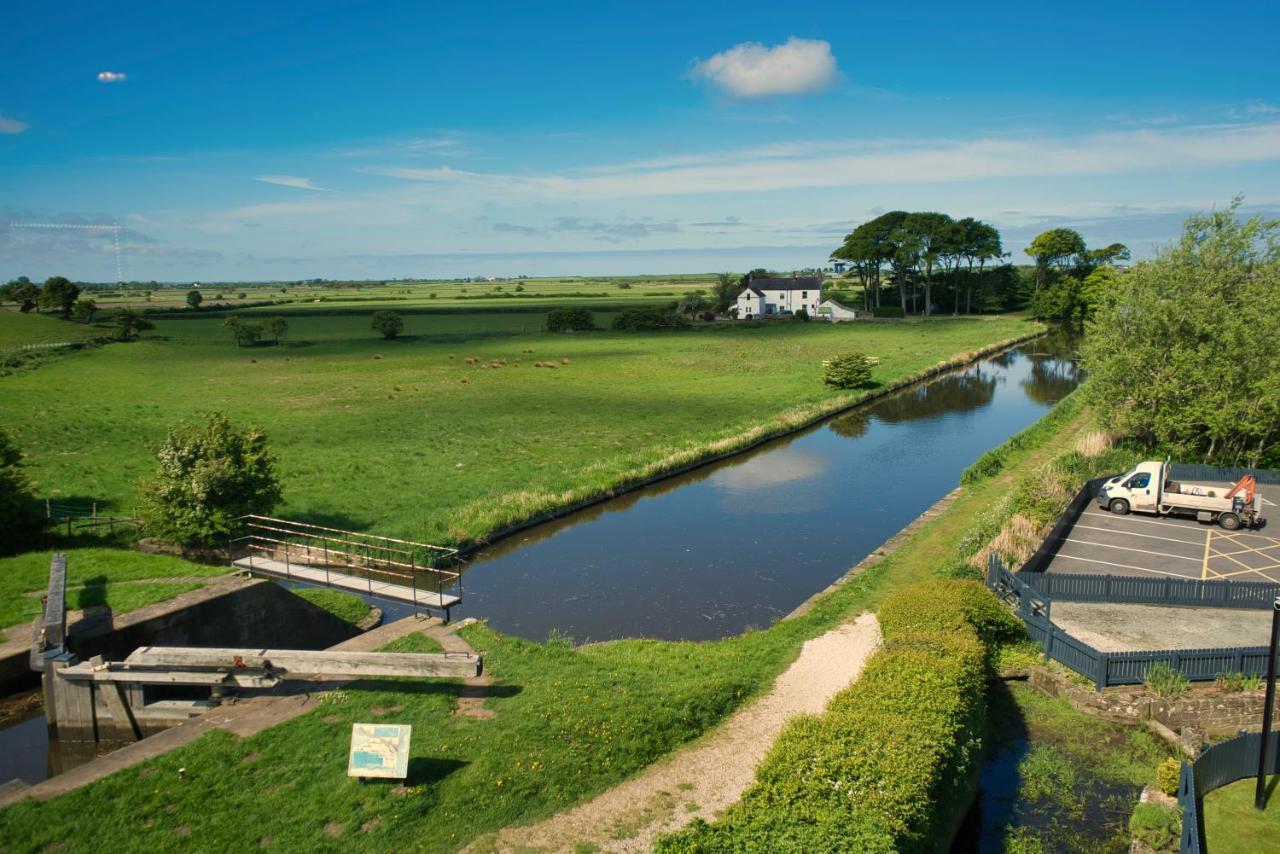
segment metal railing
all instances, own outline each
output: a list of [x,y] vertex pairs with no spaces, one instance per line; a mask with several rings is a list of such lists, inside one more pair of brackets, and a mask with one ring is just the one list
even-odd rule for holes
[[[233,547],[238,544],[247,553],[251,567],[254,554],[284,564],[286,579],[294,580],[293,567],[323,568],[325,586],[331,586],[331,572],[342,576],[364,578],[368,595],[376,596],[375,580],[410,588],[415,607],[424,607],[418,595],[435,593],[437,602],[442,602],[447,590],[456,585],[460,599],[462,573],[434,565],[449,560],[457,554],[456,549],[400,539],[258,515],[247,515],[239,519],[247,533],[230,541]],[[299,576],[296,580],[310,582],[319,580],[308,576]]]

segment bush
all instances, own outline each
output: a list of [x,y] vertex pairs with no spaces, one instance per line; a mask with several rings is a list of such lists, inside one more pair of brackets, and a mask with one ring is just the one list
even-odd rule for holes
[[1129,823],[1129,830],[1132,837],[1157,851],[1178,851],[1181,834],[1181,818],[1177,810],[1155,803],[1140,803],[1135,809]]
[[1144,676],[1144,685],[1159,697],[1168,700],[1176,700],[1186,691],[1189,685],[1189,680],[1180,672],[1173,669],[1164,662],[1158,661],[1149,665]]
[[170,430],[162,445],[152,450],[158,464],[154,477],[139,484],[140,512],[144,531],[151,536],[180,545],[219,545],[239,528],[239,516],[269,513],[282,497],[275,471],[276,458],[267,451],[265,434],[259,427],[236,428],[220,413],[211,413],[203,426],[188,425]]
[[[754,786],[713,825],[699,820],[682,831],[659,840],[655,850],[669,852],[776,850],[888,852],[931,851],[967,803],[974,775],[982,757],[981,741],[985,723],[986,647],[979,636],[993,629],[972,624],[940,606],[908,624],[891,616],[884,647],[869,660],[858,681],[835,696],[821,718],[802,716],[791,722],[762,762]],[[928,601],[963,602],[959,614],[977,614],[982,624],[1003,606],[980,586],[953,582],[931,582],[889,594],[880,613],[902,614]],[[975,589],[991,601],[980,604]]]
[[0,428],[0,530],[5,534],[0,540],[0,553],[9,553],[19,551],[37,540],[46,521],[45,517],[32,491],[32,486],[23,466],[22,455],[7,432]]
[[557,308],[548,313],[546,323],[546,330],[550,332],[562,332],[589,331],[595,329],[594,319],[590,310],[583,308]]
[[810,322],[811,318],[806,309],[802,308],[794,312],[794,317],[801,322]]
[[1168,757],[1157,766],[1156,779],[1157,787],[1168,796],[1176,796],[1179,787],[1181,772],[1181,761],[1174,757]]
[[823,380],[826,384],[837,388],[846,389],[858,388],[868,383],[871,378],[871,361],[865,354],[852,352],[831,357],[823,362]]
[[883,637],[888,640],[922,632],[955,631],[971,627],[983,643],[992,646],[1022,638],[1024,633],[1022,624],[997,597],[990,593],[982,583],[970,580],[935,580],[904,586],[886,599],[877,613]]
[[394,312],[386,310],[381,310],[373,313],[371,320],[371,328],[381,334],[384,338],[389,340],[397,337],[403,329],[404,323],[402,318]]
[[902,318],[906,315],[900,306],[877,306],[872,308],[872,316],[875,318]]
[[685,328],[689,325],[687,319],[668,307],[651,306],[627,309],[619,313],[612,322],[611,328],[615,330],[644,331]]

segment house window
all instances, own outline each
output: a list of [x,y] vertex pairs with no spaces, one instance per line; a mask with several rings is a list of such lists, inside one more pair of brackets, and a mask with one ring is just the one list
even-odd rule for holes
[[802,291],[802,299],[807,299],[807,295],[808,297],[807,291]]

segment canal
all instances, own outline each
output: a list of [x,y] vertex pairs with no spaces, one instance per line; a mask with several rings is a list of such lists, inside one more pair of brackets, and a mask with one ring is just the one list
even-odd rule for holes
[[661,482],[510,537],[478,553],[465,569],[463,602],[453,615],[482,617],[500,631],[535,640],[560,631],[580,643],[630,636],[695,640],[716,638],[771,624],[825,587],[957,485],[962,471],[983,453],[1033,423],[1079,383],[1071,339],[1059,332],[983,360],[727,460]]

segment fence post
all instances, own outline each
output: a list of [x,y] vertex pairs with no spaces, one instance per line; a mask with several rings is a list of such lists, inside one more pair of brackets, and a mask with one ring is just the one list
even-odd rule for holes
[[1055,626],[1052,622],[1048,622],[1045,631],[1045,638],[1043,646],[1043,657],[1045,662],[1049,661],[1051,657],[1054,635]]
[[1099,692],[1107,686],[1109,674],[1109,665],[1110,653],[1103,652],[1099,654],[1095,676],[1095,689]]

